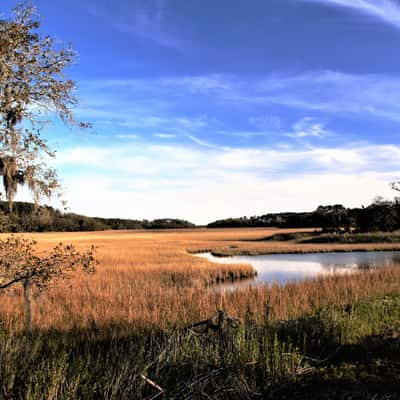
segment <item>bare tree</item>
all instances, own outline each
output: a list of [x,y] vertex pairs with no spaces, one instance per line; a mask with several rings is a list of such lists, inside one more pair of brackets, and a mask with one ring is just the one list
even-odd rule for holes
[[75,83],[64,76],[64,70],[74,62],[76,55],[71,47],[58,47],[50,36],[42,36],[37,32],[40,25],[35,8],[26,2],[21,2],[16,7],[11,18],[0,21],[0,173],[3,177],[3,183],[10,210],[19,184],[26,183],[33,194],[36,204],[43,196],[48,197],[60,188],[55,169],[48,167],[48,158],[56,155],[41,137],[41,130],[49,124],[48,118],[49,114],[56,114],[66,123],[87,127],[88,124],[75,122],[71,109],[78,102],[74,95]]
[[4,240],[0,240],[0,290],[5,290],[9,289],[15,285],[21,284],[23,288],[25,316],[25,326],[27,330],[31,330],[32,324],[32,289],[35,287],[42,291],[46,289],[49,285],[59,280],[69,278],[72,272],[80,269],[88,273],[93,273],[97,264],[95,257],[95,248],[92,247],[84,252],[80,253],[71,245],[65,246],[61,244],[57,245],[49,255],[45,256],[39,256],[36,247],[36,242],[19,236],[12,236]]

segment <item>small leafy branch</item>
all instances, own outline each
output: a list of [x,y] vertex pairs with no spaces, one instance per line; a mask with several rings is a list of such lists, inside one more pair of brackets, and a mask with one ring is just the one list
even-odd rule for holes
[[391,189],[396,191],[400,192],[400,181],[394,181],[396,182],[391,182],[390,185]]
[[32,299],[31,301],[32,288],[35,287],[42,291],[56,281],[69,278],[71,274],[79,269],[87,273],[94,273],[98,263],[95,257],[95,249],[93,246],[87,250],[81,253],[76,250],[74,246],[59,244],[53,249],[51,253],[45,256],[41,256],[37,254],[37,246],[35,241],[19,236],[12,236],[4,240],[0,240],[0,290],[6,290],[17,284],[22,284],[24,296],[25,320],[26,329],[30,330],[32,326]]

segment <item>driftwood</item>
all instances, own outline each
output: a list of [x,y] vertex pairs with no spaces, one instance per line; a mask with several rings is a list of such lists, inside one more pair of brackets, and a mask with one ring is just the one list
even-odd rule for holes
[[184,330],[199,333],[220,332],[229,328],[238,328],[240,324],[240,320],[236,318],[227,315],[224,311],[220,310],[208,319],[195,323],[189,325],[184,328]]
[[[230,328],[238,328],[240,324],[240,320],[228,315],[223,311],[220,310],[208,319],[186,326],[183,330],[189,332],[199,334],[212,332],[216,332],[220,334]],[[160,361],[165,357],[169,350],[168,349],[169,345],[176,339],[176,335],[172,335],[168,340],[168,344],[158,356],[158,357],[151,362],[144,368],[139,376],[147,384],[157,390],[157,393],[147,400],[154,400],[160,397],[166,397],[166,390],[164,389],[154,381],[147,376],[147,372],[151,366]],[[208,374],[204,377],[208,380]],[[175,333],[179,335],[179,331]],[[212,375],[214,372],[211,372]]]

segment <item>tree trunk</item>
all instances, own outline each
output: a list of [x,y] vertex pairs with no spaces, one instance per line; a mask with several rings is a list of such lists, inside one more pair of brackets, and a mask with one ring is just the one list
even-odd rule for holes
[[13,211],[13,196],[9,194],[7,196],[8,204],[8,208],[10,215]]
[[6,195],[8,202],[9,213],[11,214],[13,211],[13,206],[14,198],[16,194],[18,184],[15,178],[15,175],[17,171],[17,154],[18,138],[16,132],[16,126],[18,121],[15,112],[10,114],[10,118],[7,123],[9,130],[11,138],[11,147],[12,155],[9,159],[9,164],[7,168],[8,170],[4,177],[3,185],[5,189]]
[[31,331],[32,327],[32,307],[31,294],[32,284],[30,280],[26,279],[23,284],[24,301],[25,323],[25,328],[27,331]]

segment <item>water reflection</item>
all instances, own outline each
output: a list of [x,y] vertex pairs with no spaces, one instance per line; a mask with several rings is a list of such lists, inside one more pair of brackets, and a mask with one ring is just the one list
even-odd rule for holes
[[209,253],[204,253],[196,255],[217,263],[234,264],[250,264],[258,271],[258,276],[254,279],[239,282],[222,286],[226,289],[235,289],[247,286],[268,283],[285,283],[295,281],[300,281],[312,277],[324,275],[345,274],[351,273],[362,270],[400,265],[400,252],[346,252],[342,253],[324,253],[302,254],[284,254],[252,256],[216,257]]

